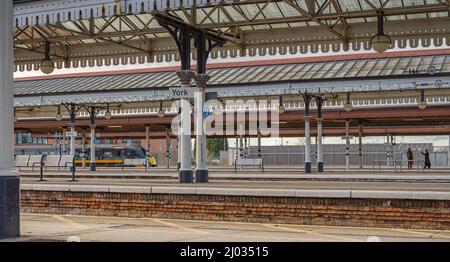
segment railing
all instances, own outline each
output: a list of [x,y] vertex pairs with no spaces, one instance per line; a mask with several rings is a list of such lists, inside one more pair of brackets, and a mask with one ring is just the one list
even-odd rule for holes
[[[392,169],[395,171],[402,171],[403,169],[403,165],[408,162],[407,161],[399,160],[389,160],[383,159],[385,160],[373,160],[372,163],[372,171],[375,171],[377,166],[378,171],[382,171],[382,167],[386,169]],[[415,163],[417,172],[423,171],[424,161],[420,160],[417,160],[413,162]]]
[[[286,148],[284,152],[269,151],[263,152],[261,154],[266,166],[298,166],[304,164],[305,154],[302,152],[294,151]],[[324,152],[323,157],[325,165],[329,167],[338,166],[345,166],[345,151],[341,150],[334,150],[331,152]],[[368,167],[372,166],[374,160],[387,161],[386,152],[380,151],[367,152],[367,151],[362,154],[363,166]],[[448,152],[430,152],[430,159],[432,166],[436,166],[445,167],[450,166],[450,162],[448,160]],[[359,165],[360,162],[359,153],[354,151],[349,154],[350,160],[350,166]],[[395,156],[393,158],[397,161],[403,161],[406,165],[407,158],[406,153],[394,152]],[[311,160],[314,165],[317,161],[317,156],[315,150],[311,154]],[[252,151],[248,156],[249,158],[253,158],[257,157],[257,152]],[[416,154],[414,159],[423,159],[420,154]],[[420,162],[424,160],[416,160]]]

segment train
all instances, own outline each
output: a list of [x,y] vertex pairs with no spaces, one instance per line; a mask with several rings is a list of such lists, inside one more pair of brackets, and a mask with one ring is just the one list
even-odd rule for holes
[[[95,162],[97,166],[116,166],[124,163],[124,159],[147,159],[147,153],[145,149],[138,145],[114,145],[100,144],[95,146]],[[54,145],[15,145],[15,155],[50,155],[61,154],[62,150]],[[90,166],[90,149],[88,146],[84,151],[82,145],[77,145],[75,149],[76,155],[76,161],[77,166],[81,166],[83,161],[83,156],[86,156],[86,165]],[[149,165],[156,168],[157,164],[156,158],[149,152],[148,159]]]

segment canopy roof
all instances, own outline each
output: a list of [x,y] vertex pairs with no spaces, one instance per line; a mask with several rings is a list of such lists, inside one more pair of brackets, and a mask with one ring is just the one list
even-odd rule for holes
[[212,52],[212,58],[232,56],[298,53],[351,49],[370,49],[370,40],[376,31],[376,19],[377,11],[382,9],[385,15],[385,31],[393,40],[393,45],[401,48],[421,45],[426,47],[433,43],[438,46],[450,42],[450,3],[445,0],[242,0],[129,0],[46,0],[44,1],[14,1],[15,49],[15,65],[18,70],[37,70],[43,57],[45,40],[50,42],[52,59],[56,61],[58,67],[98,66],[105,65],[178,60],[178,52],[174,43],[165,29],[157,24],[154,14],[158,13],[174,17],[199,28],[209,30],[229,40],[228,44]]
[[[208,71],[211,76],[208,86],[225,86],[287,82],[302,82],[314,80],[318,81],[362,79],[377,79],[389,77],[429,75],[450,75],[450,48],[433,55],[421,56],[414,56],[415,52],[406,57],[394,56],[383,58],[375,58],[367,59],[360,55],[317,58],[304,59],[306,62],[296,62],[296,59],[264,64],[264,62],[248,64],[244,63],[220,64]],[[15,82],[15,96],[54,94],[63,94],[83,92],[113,91],[165,89],[178,86],[179,80],[172,70],[163,69],[132,73],[121,73],[93,76],[86,76],[82,74],[73,77],[20,81]]]
[[[210,64],[209,73],[212,77],[207,92],[216,92],[221,99],[260,99],[265,100],[275,97],[283,96],[285,102],[300,103],[300,94],[306,92],[316,94],[322,93],[333,94],[335,98],[326,102],[326,106],[335,106],[346,101],[347,94],[351,93],[352,101],[356,104],[373,105],[399,103],[414,104],[420,96],[421,89],[425,91],[428,100],[442,103],[450,101],[450,49],[392,52],[381,54],[361,54],[257,61],[247,62]],[[16,79],[15,86],[15,106],[23,110],[47,107],[53,107],[62,103],[97,104],[108,103],[123,106],[140,106],[162,101],[173,101],[169,88],[178,86],[178,80],[174,72],[178,67],[115,71],[113,72],[99,72]]]

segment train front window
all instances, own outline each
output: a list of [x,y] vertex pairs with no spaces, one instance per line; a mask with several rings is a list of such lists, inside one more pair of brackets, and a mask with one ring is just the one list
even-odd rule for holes
[[135,155],[133,151],[129,149],[124,149],[124,154],[123,154],[125,159],[131,159],[135,158]]

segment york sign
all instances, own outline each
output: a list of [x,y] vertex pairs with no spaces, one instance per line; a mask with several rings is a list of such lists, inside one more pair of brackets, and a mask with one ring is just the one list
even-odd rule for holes
[[169,92],[173,99],[174,98],[193,98],[194,96],[194,90],[191,88],[183,88],[180,87],[176,88],[170,88]]

